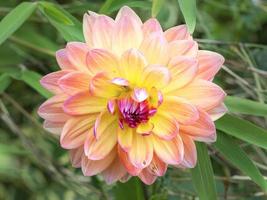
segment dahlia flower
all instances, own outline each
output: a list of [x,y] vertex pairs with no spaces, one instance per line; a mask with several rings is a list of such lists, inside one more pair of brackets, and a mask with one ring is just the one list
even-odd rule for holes
[[44,128],[60,137],[60,143],[63,148],[69,150],[71,163],[75,167],[81,167],[84,176],[90,176],[101,174],[107,183],[127,180],[132,176],[138,176],[145,184],[152,184],[158,176],[163,176],[167,169],[168,165],[185,168],[192,168],[196,165],[197,155],[194,141],[211,142],[216,141],[216,129],[213,121],[222,116],[226,111],[223,101],[225,94],[222,88],[211,82],[225,60],[219,53],[203,50],[199,50],[197,42],[193,40],[185,25],[176,26],[164,31],[156,18],[152,18],[143,23],[133,10],[128,7],[122,7],[114,20],[107,16],[90,12],[84,15],[83,24],[84,37],[86,42],[69,42],[64,49],[57,51],[56,57],[60,70],[44,76],[41,80],[41,84],[55,95],[40,106],[38,113],[44,120]]

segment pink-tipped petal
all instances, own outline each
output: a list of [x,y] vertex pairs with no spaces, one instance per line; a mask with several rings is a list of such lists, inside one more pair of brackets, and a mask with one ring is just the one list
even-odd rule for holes
[[61,49],[57,51],[56,54],[56,59],[59,66],[62,70],[75,70],[76,68],[70,61],[67,55],[67,50],[65,49]]
[[197,42],[196,42],[192,40],[177,40],[179,41],[174,41],[170,43],[169,42],[168,49],[168,56],[171,58],[177,56],[187,56],[196,57],[198,52],[198,46]]
[[221,103],[223,104],[221,104],[216,107],[212,109],[207,111],[207,112],[210,116],[213,121],[215,121],[223,116],[228,110],[226,106],[224,105],[226,104]]
[[151,18],[149,19],[143,24],[142,28],[144,36],[144,38],[150,37],[148,36],[151,34],[157,32],[162,32],[162,29],[160,24],[156,18]]
[[127,86],[125,87],[129,86],[129,81],[123,78],[116,77],[118,78],[114,78],[110,81],[114,84],[120,86]]
[[157,177],[157,176],[154,175],[150,173],[150,172],[146,167],[145,170],[144,168],[138,176],[142,181],[143,182],[148,185],[150,185],[154,183]]
[[149,95],[146,90],[145,88],[134,88],[134,90],[131,96],[136,102],[141,102],[147,99]]
[[177,40],[192,40],[192,37],[189,32],[186,25],[178,25],[180,26],[176,26],[169,29],[164,32],[164,35],[167,41],[170,42]]
[[81,166],[82,160],[82,156],[83,158],[84,152],[83,145],[75,149],[72,149],[68,152],[70,152],[69,157],[70,155],[70,160],[73,167],[78,168],[82,167]]
[[190,168],[194,168],[197,162],[197,153],[195,144],[192,138],[189,136],[185,134],[180,134],[183,141],[184,147],[184,157],[183,162],[179,165],[182,167]]
[[162,176],[166,173],[167,169],[167,164],[163,162],[163,161],[158,158],[158,157],[154,152],[153,158],[150,165],[147,168],[150,173],[156,176]]
[[54,134],[56,135],[60,135],[62,131],[63,127],[65,123],[66,122],[56,122],[45,120],[43,124],[43,128],[49,132]]
[[199,50],[198,53],[197,60],[198,58],[199,67],[197,75],[197,79],[198,78],[211,81],[214,77],[217,72],[219,71],[222,66],[224,62],[224,57],[221,55],[217,53],[211,51]]

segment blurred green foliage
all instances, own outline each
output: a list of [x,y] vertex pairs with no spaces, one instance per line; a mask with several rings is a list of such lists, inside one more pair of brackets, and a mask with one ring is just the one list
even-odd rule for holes
[[[54,1],[42,1],[39,7],[19,29],[0,46],[0,121],[0,199],[7,200],[27,199],[34,200],[54,200],[61,199],[68,200],[121,199],[172,200],[176,199],[186,200],[197,199],[197,194],[193,187],[190,171],[170,168],[165,176],[158,179],[156,183],[151,186],[144,186],[136,179],[132,179],[128,184],[106,185],[100,177],[84,177],[80,171],[71,167],[66,152],[60,148],[57,139],[43,130],[41,122],[36,113],[38,107],[50,94],[41,88],[38,81],[40,76],[58,69],[54,56],[55,51],[65,45],[65,40],[83,40],[81,33],[82,16],[88,10],[104,13],[113,16],[121,6],[127,5],[136,10],[143,20],[151,18],[152,1],[146,0],[62,0]],[[251,107],[252,111],[242,110],[247,103],[242,101],[241,106],[235,101],[229,103],[235,106],[233,112],[239,112],[245,114],[261,113],[256,116],[240,115],[266,129],[266,119],[257,116],[264,116],[264,111],[259,112],[267,98],[267,2],[263,0],[197,0],[197,19],[194,37],[198,39],[201,48],[215,50],[223,54],[227,59],[224,67],[215,81],[223,87],[229,95],[234,95],[263,103],[257,109],[258,104]],[[211,145],[208,149],[214,172],[219,199],[240,200],[260,200],[267,199],[266,193],[239,170]],[[160,3],[160,9],[153,12],[158,13],[157,17],[165,29],[183,23],[184,19],[179,9],[178,0],[169,0]],[[265,150],[229,136],[253,161],[263,175],[267,176],[267,155]],[[22,1],[14,0],[0,0],[0,20]],[[140,193],[136,196],[127,197],[134,187]],[[60,5],[55,8],[49,3],[56,3]]]

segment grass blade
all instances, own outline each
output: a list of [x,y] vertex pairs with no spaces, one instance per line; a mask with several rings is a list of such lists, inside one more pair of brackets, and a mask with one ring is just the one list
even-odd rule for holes
[[151,15],[152,13],[152,17],[156,17],[158,14],[162,6],[164,1],[162,0],[153,0],[152,3],[152,11]]
[[198,195],[200,199],[201,200],[216,200],[217,196],[215,184],[213,171],[207,148],[205,144],[201,143],[196,143],[198,157],[198,161],[196,167],[191,170],[193,183]]
[[188,27],[190,33],[192,34],[194,31],[196,24],[196,11],[197,13],[196,4],[196,0],[178,0],[178,1],[180,8],[181,11],[184,17],[185,22]]

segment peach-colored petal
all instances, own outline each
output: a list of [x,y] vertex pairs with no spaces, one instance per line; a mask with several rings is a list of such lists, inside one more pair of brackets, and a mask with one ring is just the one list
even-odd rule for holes
[[63,90],[66,94],[71,95],[84,91],[89,91],[89,84],[91,77],[89,74],[84,73],[76,71],[67,74],[60,78],[57,84],[60,86],[61,90]]
[[75,149],[72,149],[68,152],[70,152],[69,157],[70,155],[70,160],[73,167],[77,168],[81,167],[82,159],[82,158],[84,154],[84,150],[83,145]]
[[101,172],[107,168],[108,168],[115,158],[116,156],[116,151],[114,150],[112,150],[106,157],[100,160],[90,160],[87,156],[83,155],[82,159],[81,168],[82,166],[82,171],[85,176],[92,176],[97,174]]
[[111,125],[113,123],[114,123],[116,119],[117,121],[117,117],[113,115],[112,115],[107,111],[102,111],[97,117],[95,121],[94,128],[94,136],[98,139],[104,134]]
[[90,93],[95,96],[106,98],[110,98],[119,96],[121,92],[125,91],[125,88],[112,83],[112,82],[108,76],[108,74],[104,72],[99,72],[101,73],[97,73],[94,77],[93,76],[90,82]]
[[213,121],[215,121],[223,116],[228,110],[226,106],[224,105],[226,104],[221,103],[223,104],[221,104],[216,107],[212,109],[207,111],[207,112],[210,116]]
[[109,167],[102,172],[103,177],[107,184],[111,184],[119,180],[124,176],[125,176],[127,172],[125,168],[121,162],[120,161],[118,156],[117,156],[110,165]]
[[120,146],[124,151],[128,152],[131,148],[133,140],[133,134],[135,134],[133,129],[128,127],[129,126],[125,126],[123,129],[120,127],[118,127],[118,142]]
[[181,124],[190,124],[196,121],[199,117],[197,108],[184,99],[176,96],[166,96],[162,105],[159,109],[162,111],[160,112],[168,113],[168,115],[174,116],[177,122],[178,122]]
[[199,119],[191,125],[187,125],[187,126],[182,125],[180,126],[180,130],[184,133],[190,135],[194,140],[206,142],[214,142],[216,139],[216,131],[214,123],[208,114],[204,111],[200,109],[199,110]]
[[130,162],[128,154],[118,145],[118,153],[120,160],[126,169],[129,174],[133,176],[135,176],[139,174],[142,169],[136,167]]
[[93,126],[96,116],[97,115],[84,115],[86,116],[77,117],[73,117],[68,120],[64,126],[63,129],[60,139],[60,143],[63,148],[68,149],[72,149],[76,148],[80,146],[84,143],[86,137],[89,132],[90,128]]
[[132,84],[135,84],[139,82],[141,78],[143,69],[144,69],[147,64],[147,62],[143,54],[139,50],[131,48],[122,54],[120,61],[120,75],[127,80]]
[[39,116],[42,117],[42,118],[52,122],[66,122],[69,118],[69,116],[65,113],[64,112],[62,108],[63,104],[63,103],[67,97],[63,94],[59,94],[51,98],[46,101],[39,107],[38,112]]
[[142,181],[143,182],[148,185],[150,185],[154,183],[157,177],[157,176],[154,175],[150,173],[150,172],[146,167],[145,170],[144,168],[138,176]]
[[57,51],[56,54],[56,59],[59,66],[62,70],[75,70],[76,68],[70,61],[67,55],[67,50],[65,49],[61,49]]
[[144,70],[142,78],[143,78],[141,82],[143,86],[149,88],[149,89],[154,87],[158,89],[163,88],[170,82],[170,74],[169,69],[163,66],[153,65],[148,65]]
[[180,164],[183,160],[184,154],[184,150],[183,143],[180,136],[178,135],[171,140],[167,141],[159,138],[160,137],[154,136],[153,137],[153,141],[154,151],[160,159],[164,162],[168,164],[176,165]]
[[60,70],[62,71],[58,71],[50,73],[43,77],[42,78],[40,81],[41,85],[45,88],[51,92],[55,94],[62,93],[62,91],[58,84],[59,79],[63,77],[63,76],[68,74],[72,72],[73,71],[67,70]]
[[150,119],[151,123],[153,123],[154,126],[152,132],[153,130],[153,134],[154,134],[161,138],[165,140],[170,140],[174,138],[179,132],[179,126],[174,116],[171,115],[163,110],[158,112]]
[[142,169],[146,167],[150,164],[151,161],[153,156],[153,145],[152,138],[150,135],[146,136],[143,136],[139,134],[135,133],[136,134],[133,134],[132,146],[128,154],[130,162],[136,167]]
[[66,51],[69,60],[73,66],[77,69],[84,72],[88,72],[87,66],[86,63],[86,56],[89,50],[89,48],[85,43],[77,42],[69,42],[66,47],[67,53]]
[[185,134],[180,134],[181,137],[183,141],[184,147],[184,158],[180,166],[188,168],[194,168],[196,164],[197,160],[197,153],[195,144],[192,138],[189,136]]
[[84,14],[83,19],[83,34],[87,45],[91,48],[93,47],[93,43],[92,39],[93,33],[93,27],[95,20],[99,15],[93,12],[89,12],[89,14]]
[[162,176],[166,173],[167,169],[167,164],[163,162],[163,161],[159,159],[157,155],[154,152],[153,158],[150,164],[147,168],[150,173],[156,176]]
[[110,52],[104,49],[92,49],[87,53],[86,57],[86,61],[87,67],[91,73],[92,74],[94,75],[100,72],[107,72],[113,74],[117,74],[119,65],[117,57]]
[[149,19],[144,23],[142,27],[144,38],[150,37],[149,36],[149,35],[155,32],[162,32],[162,29],[160,24],[156,18],[151,18]]
[[187,56],[196,57],[198,52],[198,46],[197,42],[196,42],[192,40],[176,40],[178,41],[174,41],[170,43],[169,42],[168,49],[168,56],[171,58],[177,56]]
[[197,60],[198,58],[199,67],[197,75],[197,79],[198,78],[206,80],[212,80],[215,75],[219,70],[223,64],[224,62],[224,57],[221,55],[212,51],[200,50],[198,53]]
[[92,128],[91,132],[90,130],[84,145],[84,149],[85,153],[89,159],[94,160],[98,160],[102,159],[109,154],[117,142],[117,134],[116,132],[118,127],[116,123],[113,123],[109,125],[111,126],[107,126],[105,130],[99,138],[100,139],[96,139],[93,132],[94,132]]
[[167,41],[170,42],[177,40],[192,40],[192,38],[188,30],[186,25],[178,25],[180,26],[176,26],[169,29],[164,32],[164,35]]
[[211,82],[203,80],[197,79],[193,81],[185,87],[181,88],[175,92],[175,95],[178,96],[185,98],[191,103],[205,110],[209,110],[215,107],[221,103],[224,100],[225,96],[225,92],[217,85]]
[[56,122],[45,120],[43,124],[43,128],[49,132],[57,135],[60,135],[62,131],[63,127],[65,123],[66,122]]
[[170,72],[172,80],[168,86],[162,89],[162,92],[167,93],[178,89],[183,87],[192,81],[193,79],[196,75],[198,68],[198,64],[196,59],[191,57],[185,56],[177,56],[173,58],[169,61],[168,68]]
[[113,33],[112,47],[114,52],[118,55],[122,55],[121,54],[128,49],[133,48],[138,48],[140,45],[143,39],[143,33],[141,27],[142,23],[138,16],[129,8],[127,7],[123,7],[119,12],[115,20],[115,29]]
[[126,174],[118,180],[121,181],[119,182],[126,183],[131,177],[131,175],[127,173]]
[[167,46],[167,42],[162,33],[160,32],[156,32],[152,34],[150,34],[146,39],[145,37],[140,47],[140,52],[141,50],[144,54],[149,64],[159,64],[163,65],[166,64],[168,57]]
[[93,113],[97,113],[102,111],[106,108],[107,100],[104,98],[93,96],[88,92],[90,91],[84,91],[86,92],[81,92],[75,95],[68,98],[64,103],[63,108],[65,112],[71,115],[80,115]]

